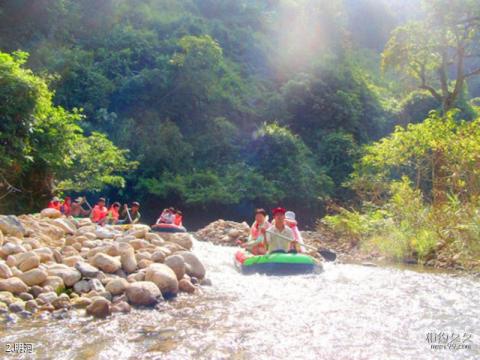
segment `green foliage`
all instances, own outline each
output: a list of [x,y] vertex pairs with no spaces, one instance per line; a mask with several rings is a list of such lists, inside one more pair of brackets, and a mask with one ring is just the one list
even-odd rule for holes
[[43,196],[48,196],[51,192],[65,189],[74,190],[99,190],[106,185],[123,185],[123,178],[118,174],[132,168],[133,164],[125,159],[126,151],[117,149],[105,136],[97,133],[85,138],[79,125],[82,115],[76,110],[69,112],[52,104],[52,93],[43,79],[35,75],[29,70],[22,67],[27,58],[27,53],[17,53],[13,56],[0,52],[0,139],[1,143],[0,152],[1,175],[4,180],[22,190],[15,202],[19,208],[26,202],[37,204]]

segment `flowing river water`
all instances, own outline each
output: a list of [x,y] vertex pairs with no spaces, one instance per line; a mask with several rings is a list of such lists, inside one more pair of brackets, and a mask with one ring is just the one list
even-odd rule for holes
[[[16,323],[0,324],[0,343],[4,350],[16,343],[26,343],[34,345],[32,354],[11,354],[0,352],[0,358],[77,359],[337,359],[480,359],[480,281],[474,278],[443,273],[420,272],[407,269],[326,263],[323,274],[285,277],[270,277],[259,275],[243,276],[233,267],[232,260],[235,249],[196,241],[194,251],[205,264],[213,286],[203,287],[198,296],[180,294],[176,299],[163,304],[159,310],[135,309],[129,314],[118,314],[103,320],[94,319],[73,312],[64,319],[43,319],[21,320]],[[467,349],[432,349],[432,345],[442,345],[448,343],[470,345]]]

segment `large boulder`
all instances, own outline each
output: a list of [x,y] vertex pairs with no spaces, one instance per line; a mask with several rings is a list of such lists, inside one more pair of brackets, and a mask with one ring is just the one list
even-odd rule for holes
[[162,300],[163,300],[160,290],[156,284],[150,281],[138,281],[140,282],[131,283],[126,289],[125,293],[129,302],[134,305],[142,305],[146,306],[153,305]]
[[116,258],[102,253],[98,253],[93,257],[92,262],[92,264],[103,271],[107,273],[114,273],[118,270],[119,270],[121,266],[121,261]]
[[178,291],[178,283],[177,276],[171,268],[164,264],[157,263],[153,263],[146,268],[145,279],[147,281],[151,281],[156,284],[162,293],[163,296],[170,296],[175,295]]
[[56,219],[61,217],[62,216],[61,212],[55,209],[49,208],[45,208],[40,212],[41,217],[46,218]]
[[20,278],[16,277],[11,277],[9,278],[0,280],[0,291],[7,291],[9,292],[17,295],[28,290],[27,286]]
[[190,276],[195,277],[200,280],[204,278],[206,273],[205,267],[203,265],[197,257],[193,253],[186,251],[182,251],[175,254],[181,256],[184,260],[187,266],[186,269],[186,273]]
[[183,278],[185,274],[186,270],[185,262],[182,256],[176,255],[172,255],[170,256],[169,256],[165,259],[164,264],[171,268],[174,272],[176,274],[177,280],[179,280]]
[[0,215],[0,230],[3,234],[8,235],[14,236],[22,238],[25,234],[26,233],[26,229],[24,227],[17,218],[16,216],[12,215]]
[[38,285],[42,283],[46,280],[48,275],[46,271],[36,268],[37,269],[32,269],[23,273],[20,277],[20,278],[25,284],[29,286]]
[[47,271],[48,271],[48,275],[53,276],[59,276],[64,282],[65,286],[70,287],[72,286],[82,278],[81,274],[78,270],[74,269],[62,264],[56,264],[50,266]]
[[103,318],[111,314],[111,302],[106,299],[103,297],[99,296],[92,299],[92,303],[91,304],[87,306],[86,310],[87,314],[92,315],[96,317]]
[[0,277],[1,279],[5,279],[9,278],[13,276],[12,272],[9,266],[4,262],[0,262]]
[[128,281],[122,278],[117,278],[119,279],[114,279],[108,282],[105,288],[108,292],[110,292],[113,296],[120,295],[124,293],[129,284]]

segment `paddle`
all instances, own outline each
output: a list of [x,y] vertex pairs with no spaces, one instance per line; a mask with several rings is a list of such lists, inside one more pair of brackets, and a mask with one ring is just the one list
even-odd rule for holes
[[89,208],[91,210],[92,210],[92,206],[91,206],[86,197],[84,197],[82,198],[86,201],[85,202]]
[[131,224],[133,224],[133,222],[130,212],[127,205],[126,207],[125,205],[125,209],[126,211]]
[[[327,249],[323,248],[317,249],[318,248],[303,243],[299,243],[299,245],[311,250],[316,251],[327,261],[335,261],[336,257],[336,253],[334,251]],[[273,233],[272,231],[267,230],[265,231],[273,235],[277,236],[282,239],[290,242],[293,240],[283,235],[277,233]]]

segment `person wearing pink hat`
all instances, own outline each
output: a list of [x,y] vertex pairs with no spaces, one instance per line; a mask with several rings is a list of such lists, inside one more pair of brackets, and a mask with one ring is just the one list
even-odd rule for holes
[[296,216],[294,212],[292,211],[287,211],[285,214],[285,224],[292,230],[294,237],[295,241],[291,243],[290,252],[304,252],[304,248],[300,245],[303,244],[303,239],[301,234],[298,228],[298,224],[296,220]]

